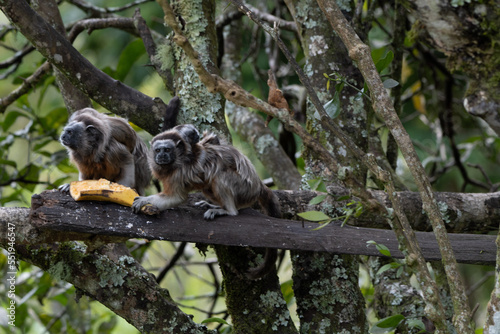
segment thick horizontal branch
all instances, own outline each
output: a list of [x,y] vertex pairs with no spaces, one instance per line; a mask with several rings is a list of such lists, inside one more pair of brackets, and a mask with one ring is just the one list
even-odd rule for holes
[[[179,208],[168,210],[157,216],[134,215],[130,208],[111,203],[97,202],[76,202],[69,196],[56,191],[49,191],[32,197],[31,223],[40,230],[50,232],[45,234],[48,242],[61,241],[69,239],[92,240],[98,236],[108,238],[109,243],[115,238],[141,238],[152,240],[184,241],[235,246],[245,246],[328,252],[338,254],[352,254],[382,256],[373,246],[368,246],[366,241],[373,240],[388,247],[394,257],[402,259],[403,255],[398,249],[398,244],[393,231],[388,230],[347,226],[342,227],[333,223],[323,229],[314,231],[317,224],[293,220],[277,219],[263,215],[252,209],[243,209],[237,217],[219,217],[213,221],[203,221],[203,211],[188,204]],[[458,261],[462,263],[483,264],[494,265],[496,254],[495,235],[449,234],[450,239]],[[434,234],[430,232],[417,232],[417,237],[426,260],[440,260],[440,254]],[[286,192],[279,193],[282,202],[288,201]]]

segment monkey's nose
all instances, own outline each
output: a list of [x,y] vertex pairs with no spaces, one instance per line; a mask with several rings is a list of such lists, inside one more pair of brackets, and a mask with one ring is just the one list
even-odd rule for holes
[[168,156],[157,155],[155,159],[155,162],[160,165],[168,164],[172,161],[171,160]]

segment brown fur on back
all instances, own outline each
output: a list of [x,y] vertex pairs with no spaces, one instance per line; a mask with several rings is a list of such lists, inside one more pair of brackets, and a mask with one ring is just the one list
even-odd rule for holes
[[151,178],[151,174],[147,160],[147,148],[143,141],[138,137],[128,122],[120,118],[107,116],[91,108],[86,108],[75,112],[70,118],[67,127],[71,127],[72,124],[83,124],[86,128],[90,125],[94,127],[93,135],[84,134],[78,144],[78,148],[68,148],[70,158],[80,171],[81,179],[95,179],[104,178],[116,182],[122,179],[125,175],[126,171],[123,167],[128,164],[135,165],[134,182],[131,186],[137,190],[141,195],[144,191],[144,189],[149,183]]

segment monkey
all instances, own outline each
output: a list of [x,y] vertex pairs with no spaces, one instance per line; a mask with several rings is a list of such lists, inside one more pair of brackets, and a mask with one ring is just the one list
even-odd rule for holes
[[[75,164],[79,171],[79,180],[96,179],[103,178],[133,188],[142,196],[151,179],[151,173],[147,159],[147,147],[125,119],[105,115],[92,108],[84,108],[73,113],[60,136],[60,143],[66,147],[71,161]],[[69,192],[69,184],[64,184],[58,188],[64,192]]]
[[250,207],[258,200],[268,215],[280,216],[280,208],[279,203],[272,191],[263,184],[250,161],[234,147],[223,142],[214,133],[205,133],[202,140],[197,141],[197,130],[193,125],[185,124],[161,133],[152,139],[149,157],[149,163],[153,174],[163,185],[163,193],[144,197],[137,197],[132,207],[134,212],[139,212],[141,207],[147,204],[155,205],[161,211],[180,205],[186,200],[189,192],[194,191],[201,191],[209,201],[197,202],[198,206],[209,207],[204,214],[204,219],[211,220],[220,215],[237,215],[239,209]]
[[[187,200],[188,193],[192,191],[201,191],[208,201],[199,201],[194,205],[207,208],[204,214],[205,220],[211,220],[218,216],[227,215],[238,216],[238,209],[250,207],[258,201],[265,214],[274,217],[281,217],[281,210],[279,202],[275,194],[262,183],[254,167],[248,159],[234,147],[222,141],[213,133],[204,133],[203,138],[199,141],[199,132],[192,124],[184,124],[163,132],[152,139],[148,159],[153,176],[162,182],[163,188],[162,193],[144,197],[136,197],[132,207],[133,212],[138,213],[145,204],[152,204],[161,211],[178,206]],[[274,266],[277,254],[275,249],[266,249],[264,263],[246,273],[248,278],[255,279],[267,274]]]
[[184,125],[179,125],[174,127],[173,130],[177,132],[188,144],[192,146],[199,142],[200,138],[200,135],[198,130],[194,125],[190,124],[182,124]]

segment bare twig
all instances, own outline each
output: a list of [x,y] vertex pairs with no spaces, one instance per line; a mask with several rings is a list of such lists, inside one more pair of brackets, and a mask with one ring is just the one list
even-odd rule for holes
[[[398,236],[398,239],[404,241],[404,249],[408,250],[412,256],[408,262],[413,267],[417,266],[416,274],[420,282],[425,282],[429,288],[424,292],[429,310],[433,310],[434,317],[437,322],[441,324],[441,328],[445,328],[445,319],[443,307],[439,300],[434,297],[438,295],[437,286],[432,280],[421,251],[407,218],[404,213],[398,197],[394,195],[396,189],[389,173],[379,167],[373,155],[367,155],[357,146],[352,141],[339,127],[336,123],[332,122],[306,76],[286,47],[274,30],[264,24],[257,18],[239,1],[231,1],[237,4],[239,9],[241,10],[268,33],[275,39],[278,45],[294,68],[304,86],[305,86],[311,100],[319,114],[323,126],[336,135],[353,154],[368,167],[375,177],[385,184],[385,187],[392,203],[395,215],[391,215],[392,221],[391,225]],[[354,188],[352,193],[359,193],[359,189]]]
[[172,95],[175,95],[175,91],[173,81],[173,76],[171,71],[162,69],[162,67],[158,60],[155,57],[157,52],[157,48],[155,43],[152,37],[151,32],[144,19],[141,15],[139,8],[137,8],[134,15],[133,19],[135,27],[143,42],[147,53],[148,53],[150,61],[153,66],[158,74],[162,79],[166,87]]
[[35,85],[45,77],[51,69],[50,63],[46,62],[42,66],[37,69],[33,74],[24,80],[22,85],[17,88],[8,95],[0,99],[0,113],[3,113],[8,106],[13,103],[21,96],[25,94],[31,90]]
[[0,69],[9,67],[15,64],[16,64],[20,63],[23,57],[31,52],[36,49],[31,45],[29,45],[20,50],[15,52],[15,53],[12,57],[1,62],[0,63]]
[[[247,5],[253,12],[263,20],[271,24],[278,23],[279,27],[283,29],[288,31],[297,32],[297,27],[294,21],[288,21],[284,20],[279,17],[261,11],[254,7]],[[236,11],[227,11],[219,16],[216,20],[216,24],[218,29],[223,27],[229,24],[234,20],[241,18],[243,15],[243,13]]]
[[85,1],[81,0],[71,0],[67,1],[73,4],[77,7],[83,10],[83,11],[92,13],[93,16],[99,16],[103,14],[108,14],[120,12],[139,5],[145,3],[155,1],[153,0],[137,0],[120,7],[99,7]]

